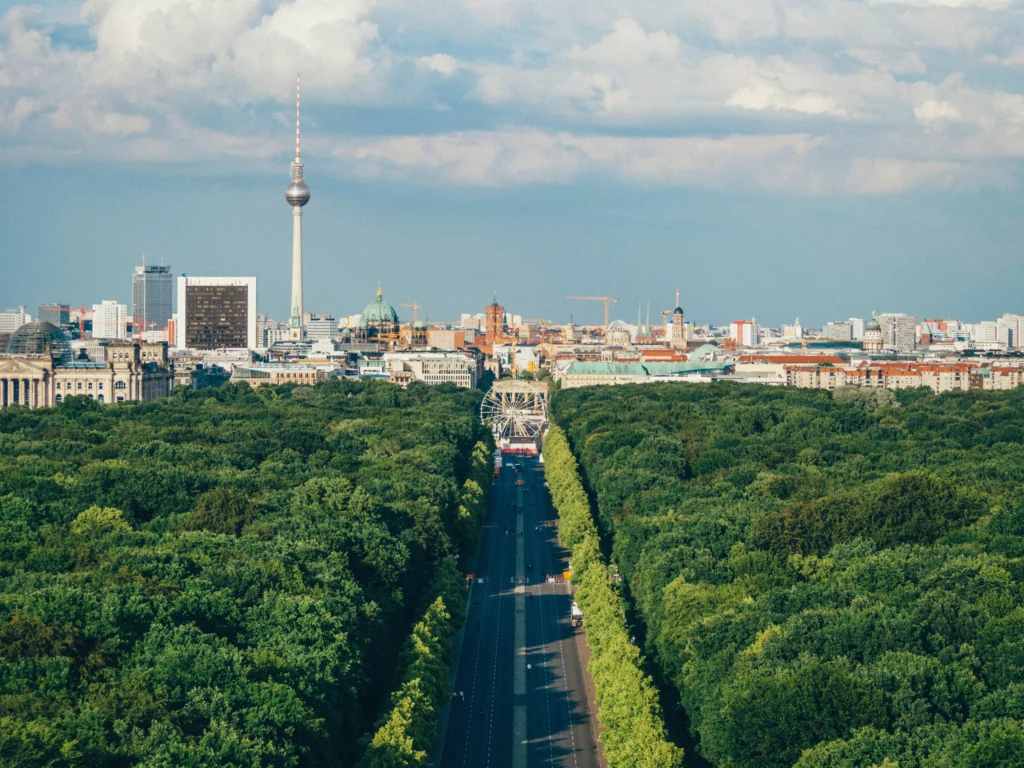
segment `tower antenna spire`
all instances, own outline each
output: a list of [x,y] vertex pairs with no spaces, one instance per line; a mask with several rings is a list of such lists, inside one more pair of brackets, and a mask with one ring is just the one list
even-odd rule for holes
[[296,88],[296,148],[295,163],[301,163],[300,118],[301,73],[297,73]]

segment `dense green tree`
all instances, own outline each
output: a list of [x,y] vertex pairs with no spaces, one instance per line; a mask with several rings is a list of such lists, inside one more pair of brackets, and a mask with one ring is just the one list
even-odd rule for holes
[[396,684],[396,667],[414,668],[417,682],[401,680],[412,703],[414,754],[421,753],[436,720],[418,715],[421,699],[435,713],[450,661],[449,634],[464,618],[464,582],[453,556],[475,548],[489,484],[489,439],[477,420],[480,393],[445,386],[400,388],[378,382],[330,381],[312,388],[231,386],[197,392],[181,390],[165,401],[108,408],[74,397],[54,409],[0,411],[0,766],[217,766],[355,766]]
[[[935,396],[926,391],[814,390],[668,384],[560,390],[552,401],[554,420],[566,433],[587,484],[563,494],[562,535],[587,564],[609,551],[643,628],[644,648],[662,680],[676,686],[701,752],[717,766],[967,767],[1024,764],[1020,724],[1024,714],[1024,519],[1024,392],[969,392]],[[581,515],[593,498],[597,515]]]

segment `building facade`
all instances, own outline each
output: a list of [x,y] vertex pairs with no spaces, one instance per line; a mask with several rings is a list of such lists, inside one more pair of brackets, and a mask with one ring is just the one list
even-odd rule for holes
[[127,322],[128,318],[127,307],[114,300],[103,300],[101,304],[93,305],[92,322],[92,335],[94,339],[123,339],[127,337]]
[[504,330],[505,312],[504,307],[498,304],[495,297],[491,305],[487,306],[485,316],[486,325],[485,330],[487,343],[492,344],[504,337]]
[[822,336],[824,339],[838,341],[852,341],[854,337],[851,322],[829,322],[823,327]]
[[81,362],[72,359],[69,340],[63,331],[50,323],[36,322],[22,327],[8,342],[5,354],[0,355],[0,408],[19,405],[31,408],[52,407],[72,396],[83,396],[101,403],[139,401],[148,402],[170,395],[173,389],[174,373],[168,358],[167,344],[141,344],[125,341],[115,341],[105,347],[105,360],[101,362]]
[[180,349],[256,349],[259,345],[256,330],[257,317],[256,304],[257,283],[255,277],[199,277],[181,276],[178,280],[178,311],[175,325],[176,335],[176,347]]
[[916,347],[916,317],[902,313],[885,313],[877,317],[882,333],[884,348],[899,352],[913,352]]
[[38,320],[50,323],[59,327],[70,324],[70,306],[66,304],[45,304],[38,307]]
[[32,319],[30,315],[25,312],[24,305],[14,309],[8,308],[4,312],[0,312],[0,333],[13,333],[19,328],[29,323]]
[[151,332],[162,332],[166,330],[173,313],[173,277],[170,266],[151,266],[141,265],[135,267],[132,277],[132,314],[134,335],[138,337]]
[[246,383],[255,389],[261,386],[291,384],[311,386],[331,378],[333,374],[338,372],[337,366],[272,364],[267,365],[236,367],[231,377],[231,383]]
[[461,387],[472,388],[476,387],[482,372],[480,359],[467,353],[449,352],[399,352],[383,354],[383,358],[388,374],[389,380],[404,386],[413,381],[419,381],[431,385],[451,383]]
[[306,323],[306,337],[312,341],[330,340],[338,336],[338,321],[330,315],[313,315]]

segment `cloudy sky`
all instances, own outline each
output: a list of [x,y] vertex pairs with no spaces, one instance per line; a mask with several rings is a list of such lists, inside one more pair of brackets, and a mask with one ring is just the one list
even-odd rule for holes
[[291,156],[295,72],[303,78],[303,157],[313,198],[305,210],[307,309],[348,315],[372,298],[378,279],[392,303],[421,302],[433,320],[481,309],[495,291],[510,310],[557,320],[598,321],[600,305],[565,301],[565,294],[615,295],[617,315],[634,319],[638,301],[650,302],[656,318],[681,288],[687,317],[701,324],[751,316],[775,325],[799,315],[806,325],[886,310],[976,320],[1023,309],[1024,12],[1015,0],[294,0],[59,0],[32,7],[0,0],[0,165],[5,191],[0,213],[0,305],[130,300],[130,271],[144,253],[192,275],[258,275],[261,309],[284,320],[289,294],[291,217],[283,196]]

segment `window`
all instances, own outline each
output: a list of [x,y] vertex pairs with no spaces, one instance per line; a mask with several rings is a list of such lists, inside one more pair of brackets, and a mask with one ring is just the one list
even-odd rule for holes
[[117,402],[119,403],[124,402],[125,399],[124,396],[120,395],[118,395],[116,399]]
[[98,401],[102,403],[105,402],[103,394],[99,394],[98,397]]
[[88,395],[89,399],[94,399],[94,395],[91,393]]
[[60,382],[56,382],[55,384],[55,388],[58,389],[62,388],[61,387],[61,383]]
[[126,383],[123,381],[117,381],[115,384],[115,389],[120,391],[121,390],[125,390],[126,388]]
[[62,395],[58,394],[59,395],[56,395],[55,401],[58,405],[59,404],[62,402]]
[[89,381],[87,387],[90,390],[94,389],[93,388],[93,382]]
[[77,389],[82,389],[82,383],[83,382],[79,381],[77,383]]
[[104,389],[103,388],[103,382],[99,382],[96,387],[100,390]]

